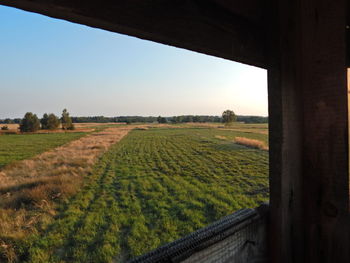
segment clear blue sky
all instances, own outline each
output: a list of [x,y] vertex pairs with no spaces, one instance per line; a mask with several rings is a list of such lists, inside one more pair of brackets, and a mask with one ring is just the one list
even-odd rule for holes
[[13,117],[21,117],[29,110],[41,116],[44,112],[59,114],[66,107],[73,116],[85,116],[156,115],[168,116],[189,114],[208,115],[220,115],[224,109],[231,109],[241,115],[267,115],[267,86],[266,71],[230,61],[131,37],[47,17],[11,8],[0,6],[0,118]]

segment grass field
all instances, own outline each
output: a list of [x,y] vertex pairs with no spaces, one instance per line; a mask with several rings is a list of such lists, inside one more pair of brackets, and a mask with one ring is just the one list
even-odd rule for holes
[[68,142],[79,138],[86,133],[50,133],[48,134],[32,134],[10,135],[4,135],[0,136],[0,168],[12,162],[29,158],[33,157],[33,156],[64,144]]
[[[54,220],[58,212],[59,205],[67,201],[80,189],[83,184],[84,180],[93,170],[94,165],[100,156],[107,151],[110,146],[116,143],[126,135],[133,127],[120,127],[118,128],[109,128],[93,132],[73,141],[45,152],[37,155],[29,159],[14,162],[0,169],[0,262],[23,262],[25,258],[24,255],[31,244],[30,237],[42,233]],[[15,137],[32,143],[32,138],[31,134],[25,134],[24,137]],[[12,148],[17,148],[14,144]],[[9,146],[9,151],[13,150]]]
[[30,262],[112,262],[122,262],[185,235],[243,207],[255,207],[260,203],[268,200],[268,152],[232,143],[235,137],[244,137],[267,142],[267,135],[259,131],[265,129],[260,127],[258,132],[233,129],[198,128],[180,128],[175,129],[165,128],[152,128],[145,130],[133,130],[122,140],[101,157],[82,189],[68,202],[62,205],[56,220],[49,226],[45,232],[28,238],[22,250],[23,257]]

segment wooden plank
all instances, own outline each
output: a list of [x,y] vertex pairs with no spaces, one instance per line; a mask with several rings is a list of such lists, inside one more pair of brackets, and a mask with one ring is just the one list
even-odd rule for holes
[[265,13],[265,7],[267,3],[265,0],[229,0],[231,1],[223,0],[213,0],[211,1],[215,2],[229,10],[234,14],[247,18],[252,21],[259,22],[263,19],[264,19]]
[[[347,62],[347,67],[350,67],[350,52],[349,48],[350,44],[350,24],[349,21],[346,29],[347,37],[347,45],[348,49],[347,52],[347,59],[346,64]],[[350,17],[350,13],[349,11],[349,15]],[[350,7],[350,2],[349,5]]]
[[270,251],[272,262],[299,263],[328,262],[350,262],[349,221],[349,179],[348,140],[348,111],[346,65],[346,0],[318,0],[302,1],[274,0],[271,12],[271,38],[269,70],[270,160],[271,217],[270,232]]
[[177,0],[173,1],[163,0],[135,0],[95,1],[89,0],[85,1],[73,0],[0,0],[0,4],[11,6],[61,19],[83,24],[162,43],[228,59],[260,67],[266,67],[265,44],[265,30],[262,16],[264,7],[259,0],[247,0],[249,5],[226,6],[219,2],[211,0]]

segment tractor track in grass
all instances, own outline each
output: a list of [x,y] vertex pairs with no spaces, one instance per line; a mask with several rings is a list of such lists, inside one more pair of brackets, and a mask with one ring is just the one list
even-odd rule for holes
[[[72,141],[61,146],[35,156],[30,159],[14,162],[2,168],[0,172],[0,180],[1,184],[0,191],[0,261],[10,262],[21,261],[26,257],[28,247],[32,246],[31,241],[48,227],[52,228],[51,223],[65,202],[77,192],[91,171],[98,158],[112,145],[116,143],[126,135],[134,126],[126,127],[110,128],[89,134],[83,137],[78,134],[74,134],[78,139]],[[18,135],[21,142],[25,145],[32,145],[33,135]],[[72,220],[68,226],[73,230]],[[50,134],[51,138],[56,138],[56,134]],[[44,136],[47,140],[47,134],[34,136]],[[81,215],[85,215],[82,210]],[[79,217],[76,214],[75,219]]]
[[[253,207],[268,199],[268,181],[267,172],[268,152],[259,150],[254,150],[214,139],[215,132],[211,129],[179,129],[156,128],[145,130],[134,130],[101,157],[84,188],[70,201],[50,227],[33,243],[29,253],[28,262],[123,262],[191,232],[243,207]],[[257,195],[247,195],[244,193],[256,191]],[[224,149],[220,148],[222,144],[226,145]]]

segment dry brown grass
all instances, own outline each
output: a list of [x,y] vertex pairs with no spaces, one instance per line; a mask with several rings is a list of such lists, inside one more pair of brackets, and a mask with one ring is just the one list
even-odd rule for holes
[[[86,132],[90,132],[94,131],[94,129],[89,127],[94,126],[101,126],[93,123],[83,123],[87,125],[73,124],[75,125],[75,129],[73,130],[62,130],[61,128],[53,130],[39,130],[34,133],[36,133],[40,134],[51,133],[67,133]],[[8,130],[0,130],[0,135],[5,134],[20,134],[19,128],[19,124],[0,124],[0,128],[3,126],[7,126],[8,128]]]
[[18,127],[19,129],[19,124],[0,124],[0,127],[5,126],[6,126],[11,130],[17,130]]
[[8,130],[2,130],[0,129],[0,135],[5,134],[14,134],[18,133],[18,129],[19,125],[17,124],[0,124],[0,128],[3,127],[3,126],[7,126],[8,128]]
[[15,247],[15,243],[21,241],[25,237],[42,229],[48,224],[56,212],[57,201],[64,200],[76,193],[81,186],[84,176],[88,175],[98,157],[112,145],[122,139],[134,126],[110,128],[100,132],[96,132],[50,151],[41,154],[32,159],[16,162],[7,166],[0,171],[0,263],[3,260],[10,262],[16,261]]
[[103,131],[94,133],[71,142],[70,143],[39,155],[32,159],[26,160],[8,165],[5,169],[0,170],[0,182],[2,186],[0,190],[6,185],[16,185],[30,179],[49,176],[66,175],[81,175],[82,171],[93,164],[96,158],[113,144],[117,142],[129,132],[134,126],[129,126],[131,127],[109,128]]
[[258,140],[246,138],[244,137],[235,137],[235,143],[238,144],[253,148],[258,149],[264,150],[268,150],[268,146],[266,146],[264,142]]
[[251,129],[235,128],[224,128],[221,130],[226,130],[237,131],[247,133],[251,133],[268,135],[268,130],[266,129]]
[[190,122],[188,123],[184,123],[184,125],[194,127],[209,128],[217,128],[221,126],[222,126],[222,124],[214,123],[202,123],[194,122]]
[[81,128],[92,127],[103,126],[110,125],[114,125],[116,126],[122,124],[126,124],[124,123],[117,123],[113,122],[103,123],[96,123],[90,122],[92,123],[74,123],[75,128]]

